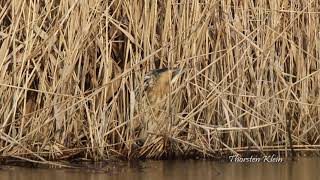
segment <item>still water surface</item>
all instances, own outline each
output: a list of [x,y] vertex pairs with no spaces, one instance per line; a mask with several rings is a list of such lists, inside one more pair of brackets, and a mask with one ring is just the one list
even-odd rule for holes
[[116,167],[109,167],[104,170],[96,171],[90,170],[90,168],[82,169],[54,169],[34,168],[12,167],[10,166],[0,167],[0,180],[73,180],[156,180],[168,179],[183,180],[211,179],[232,180],[272,180],[276,179],[287,180],[320,180],[320,158],[301,158],[297,161],[285,161],[281,163],[251,163],[221,162],[198,160],[179,160],[157,161],[141,161],[133,163],[126,163]]

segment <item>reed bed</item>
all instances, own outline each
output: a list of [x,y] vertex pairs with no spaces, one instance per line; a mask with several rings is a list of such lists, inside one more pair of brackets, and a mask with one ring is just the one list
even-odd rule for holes
[[[320,82],[320,1],[313,0],[299,1],[258,0],[254,1],[244,0],[213,1],[205,0],[186,1],[170,0],[160,1],[116,0],[112,1],[92,0],[33,0],[29,1],[15,0],[7,1],[1,0],[0,6],[0,152],[2,159],[13,157],[26,160],[45,162],[52,160],[83,158],[98,160],[116,157],[135,158],[163,158],[171,156],[193,156],[212,157],[253,152],[264,154],[271,151],[287,155],[294,152],[319,152],[320,136],[320,98],[319,94]],[[150,70],[163,67],[178,67],[186,71],[171,88],[171,92],[157,108],[162,112],[157,118],[164,122],[163,130],[143,145],[137,145],[138,137],[136,127],[142,119],[147,117],[142,87],[144,75]]]

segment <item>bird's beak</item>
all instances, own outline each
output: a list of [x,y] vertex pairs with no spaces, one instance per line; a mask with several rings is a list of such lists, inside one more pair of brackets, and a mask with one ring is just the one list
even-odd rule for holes
[[173,69],[172,70],[172,82],[174,82],[179,78],[182,73],[184,73],[184,70],[183,69],[175,68]]

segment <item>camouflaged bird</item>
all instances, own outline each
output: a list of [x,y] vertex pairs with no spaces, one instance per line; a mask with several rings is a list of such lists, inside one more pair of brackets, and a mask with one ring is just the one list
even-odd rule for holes
[[169,95],[170,91],[171,85],[177,81],[177,80],[183,72],[180,68],[163,68],[161,69],[156,69],[149,72],[145,74],[144,81],[144,87],[143,105],[142,109],[144,112],[144,116],[142,122],[142,126],[139,134],[139,138],[146,140],[149,133],[156,134],[160,134],[164,132],[168,124],[167,120],[169,119],[168,114],[165,109],[166,109],[166,101],[163,100]]
[[180,76],[177,76],[183,72],[178,68],[169,69],[167,68],[163,68],[161,69],[156,69],[149,72],[145,75],[144,80],[144,90],[145,94],[149,101],[149,102],[154,103],[158,100],[164,97],[169,93],[170,89],[170,84],[174,83],[178,78]]

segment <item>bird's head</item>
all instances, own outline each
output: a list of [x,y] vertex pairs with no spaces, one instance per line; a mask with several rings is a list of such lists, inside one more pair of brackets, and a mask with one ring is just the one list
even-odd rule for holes
[[144,80],[144,90],[151,99],[155,99],[156,98],[161,97],[169,93],[171,84],[176,82],[177,80],[184,71],[182,69],[176,68],[163,68],[161,69],[156,69],[149,72],[145,75]]

